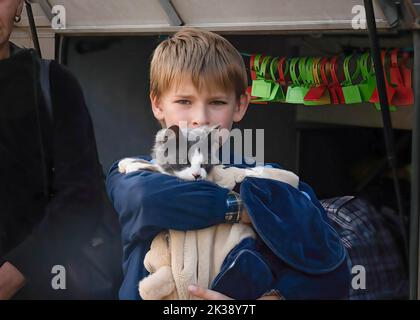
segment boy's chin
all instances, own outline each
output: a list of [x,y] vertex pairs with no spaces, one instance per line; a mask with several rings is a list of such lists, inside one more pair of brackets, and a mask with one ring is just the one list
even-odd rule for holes
[[[185,122],[181,122],[175,123],[177,122],[171,123],[161,122],[162,127],[164,128],[168,128],[174,125],[175,125],[181,128],[193,129],[197,127],[194,126],[189,124],[185,125]],[[217,129],[221,130],[223,129],[228,130],[230,131],[232,127],[232,124],[228,125],[211,124],[207,125],[203,125],[199,127],[214,127],[218,125],[220,127]]]

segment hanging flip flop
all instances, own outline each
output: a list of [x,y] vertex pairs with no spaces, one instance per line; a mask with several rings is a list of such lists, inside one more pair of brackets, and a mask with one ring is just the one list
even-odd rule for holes
[[396,91],[391,103],[396,106],[408,106],[414,104],[414,95],[413,91],[411,87],[411,70],[406,66],[408,62],[409,58],[409,53],[405,52],[402,56],[401,64],[398,64],[399,49],[395,49],[391,51],[391,56],[390,79],[391,84],[395,89]]
[[[396,91],[395,88],[390,85],[388,78],[387,68],[386,68],[388,60],[386,56],[387,56],[387,50],[385,49],[381,51],[381,58],[382,62],[386,88],[388,101],[389,105],[390,111],[396,111],[396,107],[392,104],[394,95]],[[376,87],[371,97],[370,102],[374,103],[376,109],[379,111],[381,110],[378,90]]]
[[360,70],[359,61],[356,59],[355,69],[352,75],[350,73],[350,62],[354,55],[352,54],[345,57],[343,64],[343,69],[345,77],[345,81],[342,83],[342,87],[345,103],[348,104],[360,103],[363,101],[360,93],[359,86],[355,82],[360,74]]
[[310,88],[308,92],[304,98],[305,105],[326,105],[331,103],[329,92],[327,88],[327,83],[322,80],[322,75],[320,79],[321,66],[321,62],[325,63],[326,58],[320,59],[322,58],[313,58],[311,67],[308,62],[309,68],[307,68],[307,72],[311,72],[313,75],[314,85]]
[[[298,58],[296,57],[291,59],[289,70],[289,72],[292,82],[292,84],[288,86],[286,97],[286,102],[296,104],[304,104],[304,98],[308,91],[309,91],[309,87],[305,86],[306,79],[304,79],[305,67],[306,57]],[[300,72],[298,77],[296,71]]]
[[[256,80],[257,80],[257,72],[258,72],[260,68],[259,67],[260,62],[264,57],[264,55],[260,54],[252,54],[250,58],[250,70],[251,80],[252,82]],[[250,103],[257,104],[268,104],[266,103],[268,102],[259,100],[258,97],[253,96],[252,93],[252,85],[248,86],[247,91],[249,95],[251,98]]]
[[[358,84],[359,88],[363,102],[369,102],[372,96],[372,95],[376,88],[376,79],[372,60],[368,51],[360,56],[359,61],[360,71],[361,69],[362,81]],[[370,63],[370,69],[368,66]]]

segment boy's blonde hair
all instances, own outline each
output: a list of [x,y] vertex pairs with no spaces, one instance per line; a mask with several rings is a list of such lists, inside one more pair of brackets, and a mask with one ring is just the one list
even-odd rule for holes
[[204,86],[209,90],[213,90],[234,91],[238,100],[241,95],[245,93],[248,85],[245,66],[242,58],[239,52],[235,49],[231,43],[224,38],[214,33],[208,31],[191,28],[183,28],[174,35],[160,43],[153,53],[150,70],[150,91],[153,96],[158,98],[169,89],[173,85],[178,86],[183,79],[190,78],[192,82],[199,92]]

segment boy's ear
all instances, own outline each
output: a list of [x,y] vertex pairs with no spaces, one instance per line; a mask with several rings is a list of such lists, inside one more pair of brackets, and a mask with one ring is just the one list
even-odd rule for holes
[[233,116],[233,120],[234,122],[238,122],[241,121],[245,114],[247,110],[248,106],[250,102],[250,96],[248,92],[245,92],[245,93],[241,95]]
[[150,99],[153,113],[155,117],[158,121],[164,121],[164,117],[162,107],[161,109],[159,98],[156,96],[152,95],[152,92],[150,95]]

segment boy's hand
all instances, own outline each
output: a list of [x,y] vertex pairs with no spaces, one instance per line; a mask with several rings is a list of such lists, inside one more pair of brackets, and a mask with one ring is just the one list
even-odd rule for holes
[[[205,289],[194,285],[190,285],[188,288],[190,294],[194,296],[195,297],[200,298],[206,300],[233,300],[233,299],[227,296],[215,291],[209,289]],[[262,297],[256,300],[281,300],[281,297],[277,295],[266,295]]]
[[13,265],[6,261],[0,268],[0,300],[7,300],[13,297],[23,286],[25,282],[25,279],[21,272],[14,267]]
[[246,209],[244,205],[242,208],[241,217],[239,222],[241,223],[248,224],[252,224],[252,222],[249,216],[247,209]]
[[194,285],[190,285],[188,288],[189,293],[195,297],[200,298],[206,300],[233,300],[233,299],[216,291],[211,290],[209,289],[205,289]]

